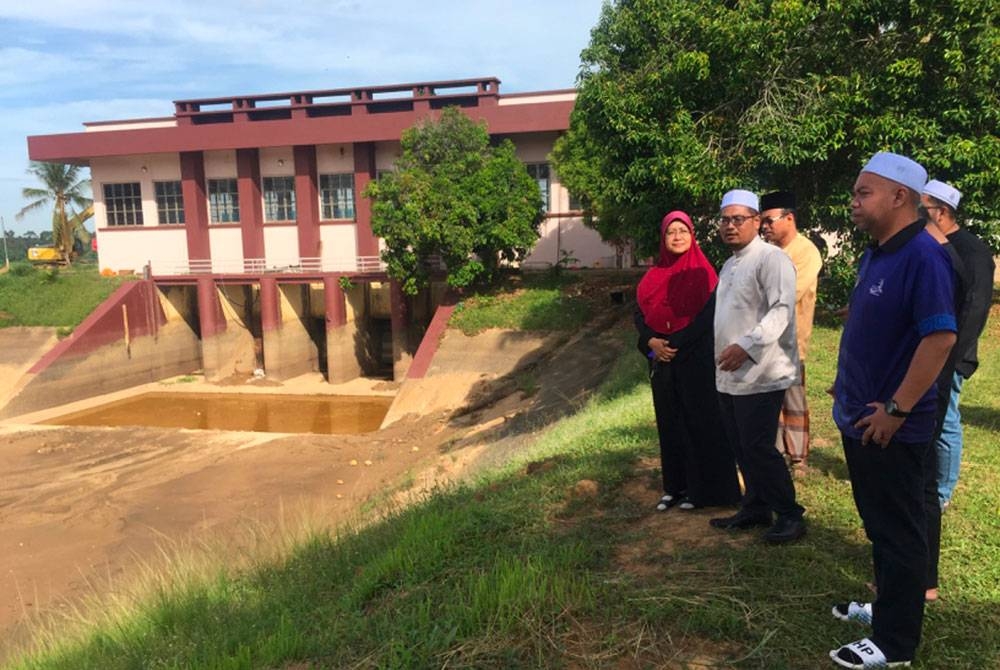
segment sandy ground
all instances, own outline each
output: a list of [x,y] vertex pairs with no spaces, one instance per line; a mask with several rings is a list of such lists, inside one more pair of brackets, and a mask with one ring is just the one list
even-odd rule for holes
[[[359,519],[360,514],[411,499],[438,484],[500,463],[516,454],[540,428],[575,410],[604,377],[609,366],[621,353],[622,338],[618,328],[631,326],[620,309],[573,336],[545,339],[543,352],[524,361],[514,374],[484,376],[467,391],[464,409],[408,416],[378,432],[353,436],[295,435],[144,428],[45,427],[25,422],[45,418],[45,412],[0,424],[0,651],[24,639],[38,618],[125,584],[146,565],[162,559],[164,547],[198,543],[213,544],[306,516],[328,528]],[[343,393],[393,393],[396,386],[369,380],[339,390]],[[207,390],[198,382],[176,384],[180,390]],[[299,393],[323,386],[305,378]],[[258,391],[272,393],[292,390],[286,385],[282,390],[266,384]]]

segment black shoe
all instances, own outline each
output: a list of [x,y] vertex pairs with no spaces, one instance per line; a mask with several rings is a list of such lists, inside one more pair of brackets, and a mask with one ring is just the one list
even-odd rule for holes
[[791,542],[800,538],[806,534],[806,524],[802,518],[779,518],[771,528],[764,534],[763,539],[767,544],[781,544]]
[[755,527],[766,527],[772,524],[770,512],[762,513],[749,513],[741,511],[731,516],[710,519],[709,524],[713,527],[726,530],[743,529],[749,529]]

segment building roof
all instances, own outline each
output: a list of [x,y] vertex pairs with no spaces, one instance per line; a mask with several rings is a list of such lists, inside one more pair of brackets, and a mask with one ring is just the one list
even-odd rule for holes
[[141,154],[398,140],[403,131],[437,110],[458,105],[471,119],[485,121],[491,135],[560,131],[567,129],[576,94],[574,89],[500,95],[498,78],[485,78],[210,98],[174,101],[174,116],[167,117],[85,123],[84,132],[28,136],[29,157],[33,160],[87,164],[94,158]]

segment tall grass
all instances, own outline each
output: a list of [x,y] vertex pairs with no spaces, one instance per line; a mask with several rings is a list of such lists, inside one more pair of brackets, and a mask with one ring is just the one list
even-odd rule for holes
[[123,280],[117,277],[102,277],[97,271],[96,266],[80,265],[69,268],[34,268],[24,262],[12,266],[11,272],[0,274],[0,327],[21,326],[75,327],[120,285]]
[[[205,569],[195,578],[174,579],[164,572],[147,595],[105,620],[93,615],[89,626],[48,637],[45,648],[11,666],[19,669],[140,668],[755,668],[773,670],[830,667],[827,650],[865,635],[865,629],[833,621],[828,608],[837,599],[865,597],[871,551],[861,532],[824,389],[831,382],[839,331],[821,327],[815,333],[808,375],[815,441],[811,472],[795,483],[811,524],[806,539],[788,547],[769,547],[749,533],[721,533],[706,526],[710,511],[656,513],[655,433],[642,361],[626,346],[632,335],[624,333],[621,363],[585,408],[542,433],[521,460],[473,482],[438,493],[361,530],[333,534],[316,532],[278,558],[249,562],[241,569]],[[1000,665],[1000,439],[995,429],[1000,422],[1000,356],[994,319],[982,351],[983,367],[963,393],[968,431],[964,469],[954,505],[945,516],[941,573],[943,600],[929,607],[918,668],[983,669]],[[581,493],[580,481],[594,481],[593,494]]]

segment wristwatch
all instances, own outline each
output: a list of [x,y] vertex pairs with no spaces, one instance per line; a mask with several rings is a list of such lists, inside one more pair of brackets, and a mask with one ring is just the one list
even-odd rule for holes
[[884,405],[885,412],[890,416],[901,418],[905,418],[909,416],[910,412],[901,410],[894,398],[890,398]]

